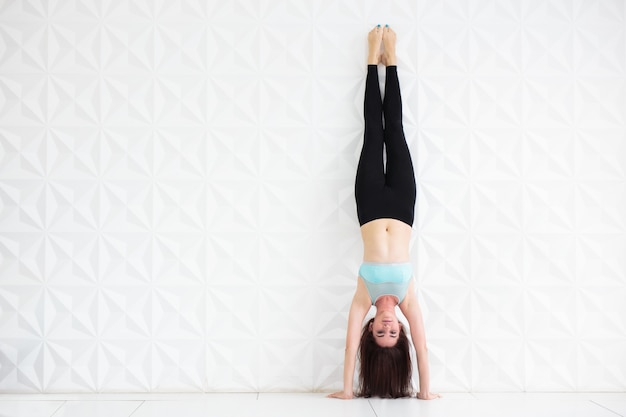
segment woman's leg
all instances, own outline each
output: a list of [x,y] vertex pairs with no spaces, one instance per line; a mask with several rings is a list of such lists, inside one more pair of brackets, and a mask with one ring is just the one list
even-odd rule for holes
[[387,175],[386,182],[388,186],[393,188],[400,187],[405,190],[415,187],[414,171],[409,149],[403,132],[401,95],[396,66],[387,66],[386,71],[385,98],[383,106],[385,121],[385,138],[387,157]]
[[380,60],[380,49],[382,42],[383,30],[378,26],[368,33],[369,52],[364,102],[364,113],[365,125],[364,138],[356,175],[355,186],[355,194],[359,221],[361,225],[375,217],[375,208],[374,204],[385,184],[385,178],[383,160],[383,151],[384,141],[382,101],[380,91],[377,64]]
[[403,132],[402,115],[402,104],[400,88],[396,65],[389,65],[390,61],[395,64],[395,34],[391,29],[385,28],[385,55],[384,59],[388,65],[386,69],[385,96],[383,106],[385,122],[385,140],[387,157],[386,178],[386,184],[393,194],[395,215],[412,226],[414,216],[414,209],[416,197],[416,187],[414,170],[409,149]]
[[365,127],[364,138],[356,175],[355,192],[358,218],[361,226],[375,217],[374,209],[376,200],[385,185],[385,177],[383,159],[384,133],[383,126],[383,109],[379,86],[377,65],[368,65],[365,91],[364,108]]

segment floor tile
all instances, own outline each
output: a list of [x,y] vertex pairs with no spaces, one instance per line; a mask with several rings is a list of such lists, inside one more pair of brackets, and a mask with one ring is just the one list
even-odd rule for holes
[[352,416],[357,417],[391,417],[416,415],[422,417],[565,417],[607,417],[626,416],[626,393],[604,394],[566,393],[558,394],[526,393],[496,394],[468,393],[443,394],[444,398],[431,401],[423,401],[415,399],[355,399],[347,401],[326,398],[325,393],[268,393],[218,394],[186,393],[179,394],[155,393],[122,394],[82,394],[0,395],[0,417],[129,417],[204,417],[209,416],[232,417],[290,417],[296,415],[300,417]]
[[86,416],[93,417],[129,417],[144,401],[98,400],[92,400],[90,401],[67,401],[54,415],[54,417],[82,417]]
[[205,417],[209,416],[230,417],[242,417],[257,416],[258,397],[257,393],[247,394],[208,394],[191,397],[176,399],[170,396],[170,399],[154,400],[146,400],[132,415],[132,417]]
[[327,394],[323,393],[315,394],[285,394],[261,393],[259,396],[259,416],[276,417],[290,417],[294,416],[303,417],[317,417],[324,416],[341,417],[345,416],[364,417],[377,417],[367,399],[361,399],[343,400],[326,398]]
[[450,400],[472,400],[476,399],[475,395],[471,393],[439,393],[441,394],[443,399]]
[[565,392],[561,393],[553,393],[527,392],[525,393],[475,393],[473,394],[475,398],[488,401],[516,400],[531,401],[540,401],[544,400],[555,401],[588,401],[591,396],[587,393],[569,393]]
[[[497,411],[492,415],[501,415],[515,417],[529,416],[546,417],[556,417],[560,416],[575,417],[616,417],[614,413],[592,402],[587,394],[567,393],[526,393],[524,394],[476,394],[477,399],[482,403],[488,404],[491,410],[495,409]],[[504,410],[507,414],[501,414]]]
[[626,393],[621,394],[612,394],[609,393],[605,394],[590,394],[589,397],[591,401],[601,406],[606,408],[619,415],[623,417],[626,417]]
[[131,417],[166,417],[177,416],[192,417],[213,415],[223,417],[247,417],[251,416],[260,417],[268,416],[275,417],[291,417],[295,415],[302,417],[315,417],[326,416],[341,417],[345,416],[354,417],[376,417],[369,402],[364,399],[358,399],[347,401],[326,398],[326,394],[263,393],[258,395],[236,394],[208,394],[198,398],[155,400],[148,400],[144,403],[133,413]]
[[423,417],[428,417],[432,416],[451,417],[457,416],[470,417],[478,414],[480,403],[474,398],[454,398],[444,394],[444,397],[436,400],[425,401],[414,398],[386,399],[373,398],[369,400],[377,416],[378,417],[396,417],[399,415],[411,415]]
[[11,400],[0,399],[0,417],[51,417],[64,403],[64,401],[35,401],[31,399]]
[[402,399],[392,400],[374,399],[370,400],[376,413],[377,417],[389,417],[402,415],[417,415],[424,417],[541,417],[617,417],[614,413],[592,402],[588,399],[580,396],[528,395],[523,394],[505,395],[490,395],[476,394],[474,399],[466,399],[462,398],[454,399],[445,397],[441,399],[430,401],[422,401],[414,399]]

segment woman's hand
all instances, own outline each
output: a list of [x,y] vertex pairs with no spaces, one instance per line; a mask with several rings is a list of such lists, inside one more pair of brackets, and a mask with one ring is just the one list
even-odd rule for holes
[[441,396],[440,394],[427,392],[426,393],[418,392],[417,394],[417,398],[423,400],[430,400],[434,399],[441,398]]
[[336,398],[346,400],[351,399],[353,398],[353,394],[352,392],[348,392],[340,391],[338,392],[332,393],[327,396],[327,398]]

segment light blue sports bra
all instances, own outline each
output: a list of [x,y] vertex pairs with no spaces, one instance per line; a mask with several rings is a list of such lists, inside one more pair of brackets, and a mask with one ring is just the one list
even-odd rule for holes
[[365,262],[360,265],[359,275],[363,280],[366,286],[373,306],[379,297],[386,295],[396,296],[399,305],[405,297],[412,275],[412,267],[411,263],[383,263]]

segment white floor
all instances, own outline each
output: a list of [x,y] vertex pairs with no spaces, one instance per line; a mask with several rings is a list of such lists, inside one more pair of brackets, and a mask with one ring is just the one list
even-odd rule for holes
[[301,416],[330,417],[346,416],[363,417],[390,417],[407,416],[434,417],[475,416],[514,417],[539,416],[554,417],[565,416],[604,417],[626,416],[626,393],[549,394],[445,394],[443,399],[432,401],[422,401],[414,399],[385,400],[379,399],[358,399],[346,401],[328,399],[322,394],[306,394],[248,393],[244,394],[111,394],[89,395],[67,394],[29,395],[0,395],[0,417],[9,417],[180,417],[212,416],[227,417]]

